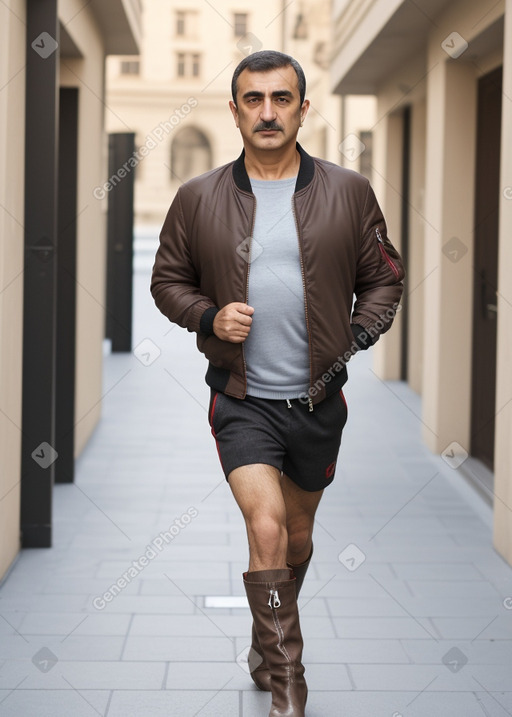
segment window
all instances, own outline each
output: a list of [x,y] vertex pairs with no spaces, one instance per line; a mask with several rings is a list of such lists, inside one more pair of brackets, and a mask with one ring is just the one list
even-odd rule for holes
[[248,17],[247,13],[234,13],[234,31],[235,37],[242,37],[247,34],[248,30],[247,28],[248,24]]
[[185,61],[186,57],[185,53],[178,53],[177,56],[177,76],[180,77],[184,77],[186,73]]
[[201,55],[198,53],[181,53],[177,53],[177,61],[176,72],[178,77],[188,77],[199,78],[201,73]]
[[192,57],[192,76],[195,77],[199,77],[200,73],[200,55],[198,54],[193,54]]
[[197,11],[193,10],[180,10],[175,12],[175,33],[177,37],[187,37],[189,38],[197,36],[198,30],[198,21],[199,15]]
[[186,33],[186,13],[183,11],[176,11],[176,35],[180,36],[184,36]]
[[139,60],[122,60],[120,66],[120,70],[122,75],[138,75],[140,71],[140,64]]
[[295,20],[295,25],[293,31],[293,38],[299,40],[307,39],[308,35],[308,25],[305,17],[300,11]]
[[212,168],[213,164],[212,151],[210,143],[207,137],[198,129],[194,127],[185,127],[175,135],[171,145],[171,180],[174,181],[184,182],[191,178],[208,171]]

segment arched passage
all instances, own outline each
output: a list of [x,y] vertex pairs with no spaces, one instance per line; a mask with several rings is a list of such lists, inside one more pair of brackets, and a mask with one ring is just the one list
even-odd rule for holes
[[203,132],[194,127],[185,127],[175,134],[171,146],[171,179],[183,182],[212,169],[212,149],[209,140]]

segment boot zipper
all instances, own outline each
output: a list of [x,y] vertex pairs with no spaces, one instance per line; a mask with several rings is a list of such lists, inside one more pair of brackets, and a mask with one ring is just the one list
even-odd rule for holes
[[279,620],[279,618],[276,610],[281,606],[281,603],[277,588],[270,588],[268,604],[272,611],[272,616],[278,639],[277,647],[290,664],[292,661],[284,643],[284,632]]
[[399,279],[399,272],[396,266],[391,259],[388,254],[385,248],[384,242],[381,235],[380,231],[378,227],[375,228],[377,239],[379,243],[379,248],[382,256],[393,272],[396,278]]
[[277,608],[280,607],[281,603],[278,592],[276,589],[271,588],[270,591],[269,599],[268,603],[269,607],[273,608]]

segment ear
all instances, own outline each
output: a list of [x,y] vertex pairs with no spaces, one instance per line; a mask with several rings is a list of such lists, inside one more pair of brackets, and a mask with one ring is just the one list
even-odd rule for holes
[[236,106],[232,100],[229,101],[229,106],[232,114],[234,118],[237,129],[239,127],[238,110]]
[[310,105],[310,101],[306,99],[305,99],[302,105],[300,110],[301,120],[301,126],[305,119],[309,109]]

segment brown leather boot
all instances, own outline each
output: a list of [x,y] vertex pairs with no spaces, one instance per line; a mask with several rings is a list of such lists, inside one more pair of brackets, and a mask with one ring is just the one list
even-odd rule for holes
[[260,647],[270,673],[272,697],[272,704],[269,717],[303,717],[307,696],[307,690],[302,662],[302,654],[303,642],[300,627],[297,603],[296,580],[291,569],[278,569],[244,573],[244,584]]
[[[267,691],[271,691],[270,673],[264,658],[262,650],[260,646],[255,626],[253,621],[252,630],[252,643],[248,655],[248,663],[251,677],[256,685],[260,690]],[[313,545],[310,554],[307,560],[298,565],[293,565],[287,562],[287,566],[292,569],[296,579],[296,593],[298,597],[313,554]]]

